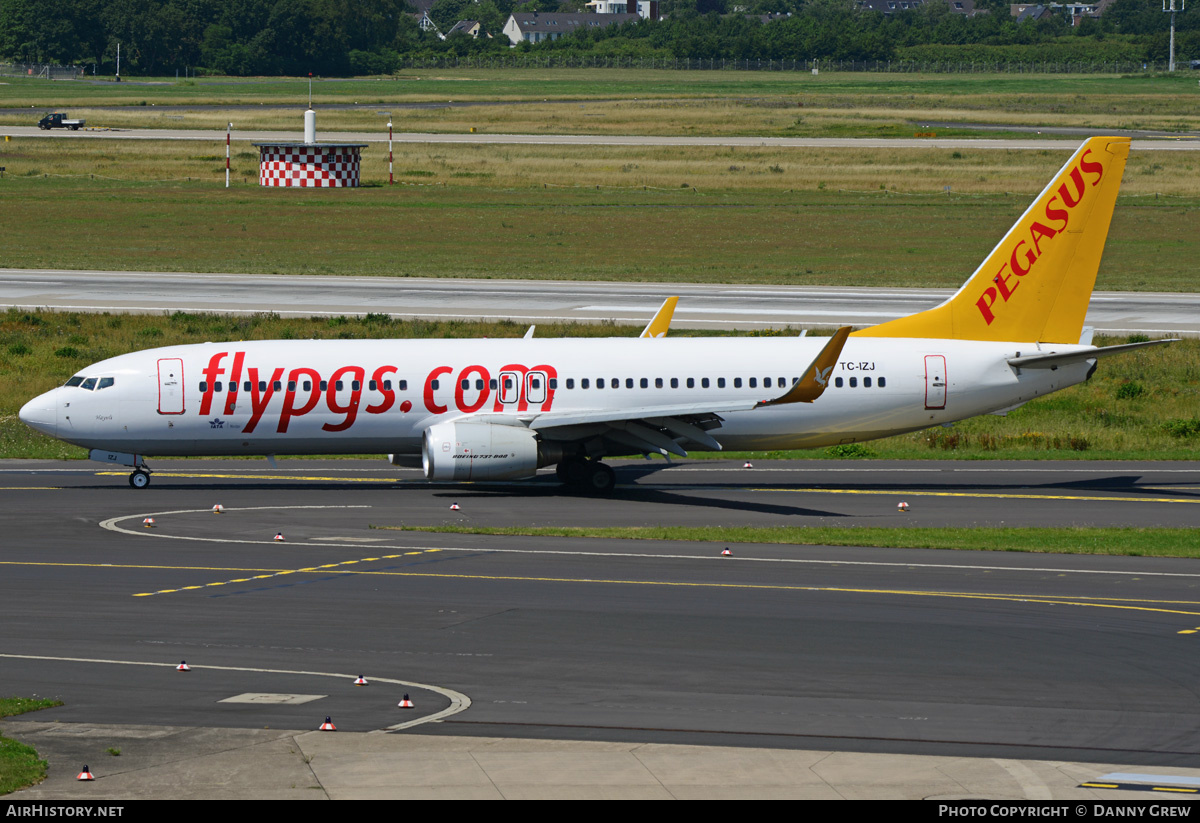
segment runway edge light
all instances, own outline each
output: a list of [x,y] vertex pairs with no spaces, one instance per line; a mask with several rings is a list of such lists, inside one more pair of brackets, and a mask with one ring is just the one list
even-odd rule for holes
[[176,668],[176,670],[182,672],[188,672],[191,670],[189,666],[184,659]]
[[354,685],[359,686],[364,686],[369,684],[363,675],[359,675],[357,679],[354,681]]
[[901,513],[907,513],[909,510],[909,503],[902,501],[898,503],[897,508]]
[[95,780],[93,774],[89,771],[89,767],[85,764],[77,777],[77,780],[82,781],[91,781]]
[[397,706],[400,708],[415,708],[414,704],[410,698],[409,694],[405,693],[402,699]]
[[327,731],[336,731],[336,728],[332,722],[330,716],[327,716],[324,723],[323,722],[318,730]]

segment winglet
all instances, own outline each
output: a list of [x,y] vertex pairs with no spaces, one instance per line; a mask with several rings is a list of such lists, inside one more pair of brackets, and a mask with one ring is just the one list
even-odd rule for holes
[[643,338],[661,338],[665,336],[669,328],[678,299],[678,295],[667,298],[655,315],[638,337]]
[[804,372],[804,376],[798,381],[783,395],[772,400],[760,402],[756,407],[803,402],[813,402],[823,393],[827,386],[829,375],[838,358],[851,331],[851,327],[847,326],[839,328]]

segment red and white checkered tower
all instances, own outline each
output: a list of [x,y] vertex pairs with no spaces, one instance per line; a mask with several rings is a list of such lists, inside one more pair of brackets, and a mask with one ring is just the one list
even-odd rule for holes
[[318,143],[316,139],[315,112],[310,108],[304,114],[304,142],[254,143],[260,149],[260,185],[286,187],[359,187],[360,151],[367,144]]

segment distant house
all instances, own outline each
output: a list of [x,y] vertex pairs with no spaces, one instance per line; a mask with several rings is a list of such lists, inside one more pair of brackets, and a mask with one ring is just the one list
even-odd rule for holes
[[431,18],[429,16],[429,12],[435,0],[410,0],[411,5],[417,10],[413,16],[417,23],[418,27],[423,31],[436,33],[441,39],[445,38]]
[[622,13],[597,14],[585,13],[543,13],[535,12],[519,13],[513,12],[506,22],[503,31],[513,45],[523,42],[536,43],[548,40],[556,40],[565,34],[583,27],[604,27],[642,19],[638,14]]
[[590,12],[598,14],[615,14],[636,13],[641,19],[659,20],[658,0],[592,0],[585,5]]
[[1096,0],[1096,2],[1078,2],[1035,4],[1027,3],[1018,3],[1010,4],[1010,14],[1020,22],[1027,20],[1040,20],[1055,14],[1063,14],[1068,18],[1072,26],[1076,26],[1085,18],[1099,18],[1115,0]]
[[919,8],[926,2],[946,2],[952,12],[971,18],[977,14],[986,14],[986,10],[976,9],[975,0],[857,0],[857,6],[862,9],[880,12],[886,15]]
[[481,32],[481,24],[479,21],[467,20],[460,20],[445,34],[448,37],[456,33],[462,33],[473,38],[477,38]]

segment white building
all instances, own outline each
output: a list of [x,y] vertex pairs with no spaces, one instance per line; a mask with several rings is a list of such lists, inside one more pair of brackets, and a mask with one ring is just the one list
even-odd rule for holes
[[600,14],[550,13],[528,12],[526,13],[513,13],[506,22],[503,31],[513,45],[523,42],[537,43],[547,40],[557,40],[562,35],[586,26],[603,27],[641,19],[637,14],[621,13]]

